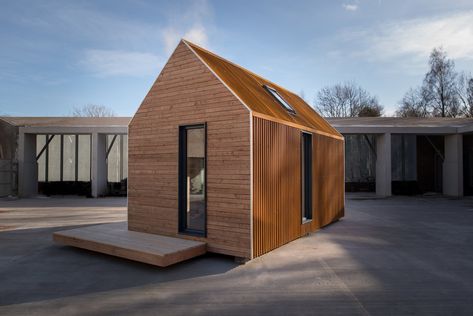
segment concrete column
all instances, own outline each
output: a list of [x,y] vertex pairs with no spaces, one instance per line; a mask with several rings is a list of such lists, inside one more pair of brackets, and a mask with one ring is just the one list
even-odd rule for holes
[[454,134],[452,135],[447,135],[444,137],[445,151],[444,149],[445,155],[443,165],[443,194],[451,196],[459,197],[463,196],[463,139],[462,134]]
[[94,197],[98,197],[105,194],[107,189],[107,176],[106,153],[106,134],[93,133],[91,139],[92,137],[91,148],[92,153],[91,156],[91,188],[92,190],[91,195]]
[[384,133],[376,136],[376,151],[377,155],[376,164],[376,195],[383,196],[387,197],[392,195],[391,186],[391,146],[391,133]]
[[38,194],[38,180],[36,156],[36,134],[26,134],[20,131],[19,135],[18,162],[18,193],[20,197],[34,196]]

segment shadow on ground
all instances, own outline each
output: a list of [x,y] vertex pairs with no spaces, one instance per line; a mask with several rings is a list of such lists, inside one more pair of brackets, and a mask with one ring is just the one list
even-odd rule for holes
[[55,244],[52,240],[52,232],[72,228],[76,228],[81,226],[72,226],[43,229],[30,229],[4,232],[0,232],[0,243],[2,247],[0,258],[2,286],[0,288],[0,305],[5,305],[53,299],[89,293],[99,292],[179,280],[223,273],[237,266],[232,257],[213,254],[209,254],[166,268],[162,268],[72,247]]
[[2,282],[0,290],[0,313],[11,314],[30,313],[48,315],[54,313],[71,315],[90,314],[116,315],[139,314],[180,315],[258,315],[262,314],[353,315],[470,315],[473,308],[473,200],[451,200],[443,198],[397,197],[391,199],[347,200],[346,218],[306,237],[301,238],[244,265],[236,265],[231,257],[210,255],[197,258],[163,269],[91,252],[52,244],[51,232],[65,228],[20,230],[0,233],[0,275]]

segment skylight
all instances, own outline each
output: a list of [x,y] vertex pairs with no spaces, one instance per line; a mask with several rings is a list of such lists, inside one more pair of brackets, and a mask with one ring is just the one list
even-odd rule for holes
[[266,85],[263,85],[263,86],[280,104],[283,108],[292,114],[296,114],[295,110],[292,107],[288,102],[284,100],[284,99],[275,89],[270,87]]

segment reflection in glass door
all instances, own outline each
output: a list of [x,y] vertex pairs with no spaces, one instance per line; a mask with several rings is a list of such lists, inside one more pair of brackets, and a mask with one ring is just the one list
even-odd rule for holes
[[197,235],[205,235],[206,219],[206,130],[205,125],[193,125],[189,126],[181,126],[179,138],[179,231]]

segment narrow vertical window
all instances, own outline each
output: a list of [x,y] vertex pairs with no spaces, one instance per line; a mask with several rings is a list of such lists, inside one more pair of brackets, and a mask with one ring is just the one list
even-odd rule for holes
[[302,222],[308,221],[312,219],[312,134],[303,132],[301,135],[301,178],[302,186],[301,184],[302,198],[301,204],[302,206]]
[[179,226],[180,232],[198,235],[205,235],[206,219],[206,129],[205,125],[194,125],[190,126],[181,126],[179,138]]

